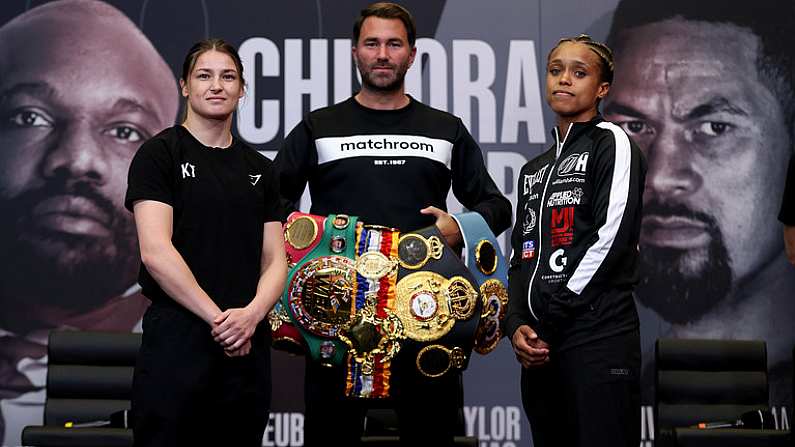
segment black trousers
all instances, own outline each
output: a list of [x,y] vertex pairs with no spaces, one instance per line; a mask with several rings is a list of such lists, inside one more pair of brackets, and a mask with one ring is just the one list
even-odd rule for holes
[[542,367],[526,369],[522,368],[522,401],[531,426],[534,447],[637,447],[640,442],[640,386],[639,382],[641,363],[639,332],[635,331],[614,336],[571,348],[560,353],[550,352],[550,362]]
[[364,431],[364,420],[368,407],[392,407],[397,412],[401,446],[452,446],[454,436],[464,432],[462,413],[463,401],[460,372],[451,372],[439,378],[430,378],[420,375],[409,361],[393,363],[393,373],[390,390],[392,396],[389,401],[372,401],[365,399],[353,399],[345,397],[345,367],[328,368],[308,360],[305,377],[305,395],[304,446],[309,447],[338,445],[351,446],[359,445]]
[[270,402],[270,348],[265,326],[258,328],[252,339],[252,350],[247,356],[233,358],[227,357],[218,343],[212,339],[209,326],[199,318],[183,308],[168,304],[154,303],[145,313],[143,321],[143,339],[134,374],[132,402],[132,414],[135,446],[252,446],[261,446],[264,431],[268,421]]

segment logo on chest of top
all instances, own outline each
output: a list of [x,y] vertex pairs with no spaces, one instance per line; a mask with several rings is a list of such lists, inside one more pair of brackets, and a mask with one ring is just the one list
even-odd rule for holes
[[558,209],[552,209],[551,220],[551,243],[552,247],[568,246],[572,244],[574,233],[574,207],[565,207]]
[[188,178],[196,178],[196,166],[192,164],[186,162],[181,164],[181,171],[182,177],[183,179]]
[[549,197],[547,203],[547,207],[560,206],[565,206],[578,205],[581,203],[584,193],[583,189],[579,187],[576,187],[571,190],[560,191],[552,193]]
[[[315,145],[318,157],[318,164],[360,157],[376,157],[382,160],[387,157],[415,157],[433,160],[441,163],[450,168],[453,144],[447,140],[416,135],[381,134],[379,135],[356,135],[341,137],[326,137],[315,139]],[[390,162],[384,165],[392,165]]]
[[567,264],[567,258],[563,249],[559,249],[552,253],[549,259],[549,265],[551,270],[556,273],[561,273],[565,268]]
[[261,178],[262,176],[261,174],[257,174],[255,175],[249,174],[248,176],[252,185],[255,186]]
[[523,194],[526,195],[530,193],[534,185],[541,183],[544,177],[545,172],[549,165],[545,165],[545,166],[533,173],[534,174],[524,175],[523,186]]
[[589,152],[584,152],[567,156],[559,165],[557,171],[557,175],[561,177],[576,175],[586,175],[587,165],[589,156]]
[[526,235],[532,232],[536,225],[537,217],[535,212],[530,206],[529,202],[526,202],[524,207],[525,213],[522,224],[523,226],[523,235]]

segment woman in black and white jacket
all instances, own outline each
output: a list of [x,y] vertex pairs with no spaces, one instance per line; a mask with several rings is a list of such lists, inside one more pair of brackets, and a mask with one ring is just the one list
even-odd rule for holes
[[613,75],[613,61],[610,49],[586,36],[561,40],[548,56],[546,99],[557,116],[556,145],[522,167],[519,179],[516,223],[512,235],[513,254],[509,274],[509,304],[503,325],[522,368],[522,398],[532,429],[535,446],[637,446],[640,439],[639,373],[640,369],[639,323],[632,293],[637,280],[638,243],[646,162],[640,151],[619,126],[601,119],[597,104],[608,94]]

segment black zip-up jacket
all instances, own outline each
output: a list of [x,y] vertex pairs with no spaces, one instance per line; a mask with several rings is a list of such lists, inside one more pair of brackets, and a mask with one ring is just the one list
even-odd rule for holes
[[554,128],[556,143],[552,148],[523,166],[518,181],[517,219],[512,234],[513,252],[509,270],[509,302],[503,325],[504,333],[510,338],[520,325],[527,324],[537,332],[540,338],[559,350],[639,328],[638,319],[632,292],[637,281],[638,246],[642,209],[642,197],[646,172],[646,160],[637,146],[620,127],[597,116],[589,122],[571,124],[563,139]]

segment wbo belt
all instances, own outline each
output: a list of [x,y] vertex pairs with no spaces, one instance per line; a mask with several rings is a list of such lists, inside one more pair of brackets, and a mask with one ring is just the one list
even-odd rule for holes
[[[289,332],[293,347],[305,346],[313,359],[327,365],[346,365],[346,395],[373,398],[389,396],[392,360],[398,357],[415,364],[419,372],[428,377],[438,377],[453,369],[465,369],[473,347],[482,354],[476,337],[482,330],[484,315],[498,322],[502,312],[485,312],[484,291],[496,295],[485,284],[504,291],[506,286],[499,279],[507,269],[494,237],[480,216],[455,215],[465,239],[465,258],[474,260],[468,268],[444,240],[438,229],[434,226],[403,234],[392,228],[363,224],[354,217],[333,214],[326,218],[293,212],[285,226],[285,244],[291,264],[287,287],[280,302],[269,315],[275,340]],[[476,256],[469,253],[469,247],[477,248]],[[496,346],[499,335],[491,341]]]
[[499,323],[503,319],[508,301],[507,282],[508,264],[494,235],[480,214],[473,212],[452,215],[459,225],[465,245],[463,258],[464,262],[475,277],[482,302],[482,311],[479,324],[476,331],[474,350],[481,354],[486,354],[495,349],[502,336]]

